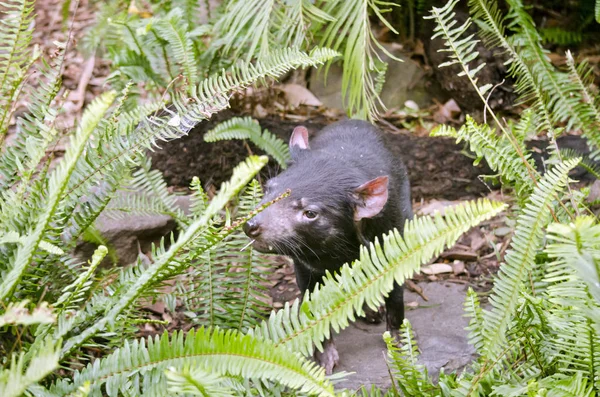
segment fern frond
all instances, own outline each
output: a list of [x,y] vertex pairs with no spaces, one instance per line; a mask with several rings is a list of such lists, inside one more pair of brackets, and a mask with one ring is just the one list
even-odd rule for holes
[[228,94],[233,90],[240,90],[257,81],[269,77],[275,78],[294,68],[315,66],[326,62],[340,55],[336,51],[326,48],[317,48],[312,49],[308,54],[296,49],[288,48],[275,51],[267,58],[259,60],[254,64],[248,63],[241,63],[231,69],[229,73],[223,71],[220,75],[216,75],[209,79],[202,81],[199,85],[197,94],[200,102],[213,98],[223,96]]
[[0,369],[0,394],[4,397],[18,397],[23,395],[29,386],[42,380],[53,371],[58,368],[59,346],[48,339],[39,350],[29,354],[30,358],[28,360],[23,353],[18,356],[12,355],[10,362],[10,367],[6,369]]
[[190,186],[190,190],[192,191],[190,209],[193,218],[196,218],[202,215],[208,205],[209,200],[208,196],[204,190],[200,181],[198,177],[193,177]]
[[405,318],[400,330],[400,341],[401,347],[396,347],[396,342],[391,336],[389,332],[385,332],[383,337],[387,347],[388,360],[393,367],[394,381],[397,382],[398,387],[405,396],[434,396],[437,388],[430,381],[426,367],[418,362],[418,347],[416,343],[410,322]]
[[[207,296],[207,290],[211,290],[209,298],[204,300],[204,304],[199,304],[194,311],[200,313],[198,316],[201,323],[224,328],[231,328],[244,331],[257,325],[271,310],[268,286],[265,281],[274,269],[274,263],[269,255],[260,254],[248,245],[248,238],[241,230],[237,230],[210,252],[209,263],[204,263],[198,267],[197,272],[202,281],[197,284],[197,294]],[[259,205],[261,197],[260,185],[255,178],[247,188],[240,200],[238,207],[238,217],[250,216]]]
[[262,59],[271,55],[272,42],[273,42],[271,30],[273,16],[280,5],[273,0],[240,0],[228,2],[228,8],[221,18],[215,25],[215,30],[222,33],[220,41],[224,44],[224,52],[234,51],[232,55],[234,60],[239,58],[242,51],[246,50],[246,60],[249,61],[255,57],[258,52],[258,59]]
[[227,375],[278,381],[291,388],[321,396],[334,396],[333,386],[326,380],[323,369],[283,347],[276,347],[271,342],[259,339],[233,331],[212,330],[202,327],[195,331],[191,330],[185,336],[183,332],[175,332],[171,337],[167,332],[159,337],[125,342],[124,346],[110,355],[98,360],[80,372],[76,372],[71,383],[60,381],[51,388],[52,393],[68,394],[85,382],[89,382],[93,391],[105,385],[108,396],[118,395],[120,390],[129,390],[136,394],[140,394],[140,388],[146,386],[145,377],[152,376],[153,382],[149,384],[166,386],[162,372],[169,367],[182,368],[186,366],[208,371],[221,376]]
[[167,47],[172,56],[174,63],[180,66],[189,85],[195,85],[198,79],[197,61],[193,56],[195,52],[186,24],[181,22],[184,20],[183,12],[181,9],[175,8],[164,18],[154,26],[162,38],[168,41]]
[[89,338],[102,330],[109,324],[113,323],[123,310],[129,307],[148,286],[167,269],[177,256],[197,235],[222,208],[226,205],[228,201],[242,189],[267,162],[266,156],[259,157],[251,156],[244,162],[238,165],[234,170],[230,181],[223,183],[218,195],[212,200],[201,217],[195,221],[183,232],[178,237],[164,254],[155,257],[154,263],[143,272],[123,294],[118,302],[100,319],[80,334],[66,340],[62,355],[66,355]]
[[465,317],[470,318],[469,324],[466,328],[469,332],[469,342],[478,352],[482,351],[484,345],[483,332],[484,321],[483,317],[483,313],[477,293],[471,288],[469,286],[465,299],[464,305]]
[[567,183],[568,172],[578,164],[578,158],[558,165],[547,173],[535,188],[522,212],[518,217],[515,232],[510,247],[505,256],[505,260],[496,278],[490,299],[492,309],[484,312],[484,326],[482,331],[484,347],[487,357],[492,357],[498,354],[506,339],[506,331],[514,313],[523,283],[534,265],[535,256],[541,248],[545,228],[548,223],[556,193],[563,189]]
[[248,139],[258,147],[276,160],[281,167],[285,169],[291,159],[288,147],[282,140],[265,129],[261,132],[260,124],[255,120],[250,117],[236,117],[221,123],[204,135],[205,142],[214,142],[222,140],[241,139]]
[[577,111],[583,122],[582,134],[585,136],[592,151],[596,151],[600,150],[600,111],[597,97],[589,90],[594,78],[592,69],[586,60],[576,66],[574,59],[570,51],[566,51],[566,60],[568,68],[570,81],[575,85],[580,98]]
[[216,375],[197,367],[186,366],[180,370],[171,367],[166,370],[165,374],[167,381],[168,392],[174,394],[196,395],[203,396],[208,395],[212,397],[229,397],[234,395],[234,391],[226,385],[226,380],[223,376]]
[[550,43],[564,46],[578,44],[583,40],[583,35],[581,32],[562,29],[557,27],[550,28],[546,28],[538,29],[544,43]]
[[579,166],[583,167],[586,171],[593,175],[596,179],[600,179],[600,165],[597,164],[597,162],[593,161],[587,156],[572,149],[568,148],[560,150],[560,154],[563,160],[571,159],[576,158],[580,158],[581,160]]
[[53,305],[55,308],[59,308],[58,312],[60,313],[67,310],[76,308],[78,303],[85,299],[85,295],[90,289],[93,284],[92,278],[97,268],[108,252],[108,249],[104,246],[99,246],[95,251],[86,270],[80,274],[74,282],[63,289],[63,293]]
[[[459,0],[448,1],[445,7],[439,8],[433,7],[430,15],[424,18],[435,20],[434,37],[442,37],[445,41],[446,48],[439,51],[449,52],[450,61],[439,65],[441,67],[459,64],[462,70],[458,76],[466,76],[496,123],[498,127],[511,145],[523,164],[527,169],[530,178],[535,181],[536,173],[523,151],[520,144],[510,132],[502,126],[502,124],[491,110],[484,95],[492,88],[491,83],[480,87],[476,75],[486,65],[483,63],[471,69],[469,63],[476,59],[478,54],[475,48],[478,41],[473,38],[473,34],[463,38],[471,22],[469,18],[462,26],[454,27],[457,23],[453,9]],[[489,22],[491,26],[485,26],[484,31],[489,31],[486,37],[490,38],[499,35],[498,40],[505,44],[506,40],[502,34],[504,29],[498,20],[499,13],[495,5],[487,0],[477,0],[470,3],[471,8],[476,10],[476,15]],[[481,20],[478,25],[483,28]],[[508,49],[513,49],[506,43]]]
[[[439,126],[432,130],[431,136],[444,136],[457,138],[457,144],[463,140],[468,142],[472,151],[477,155],[476,164],[484,158],[492,170],[497,172],[503,180],[516,188],[518,193],[523,197],[530,192],[533,187],[533,181],[531,177],[530,171],[523,161],[523,157],[532,169],[534,165],[528,153],[521,157],[514,149],[514,143],[512,143],[503,135],[499,135],[486,124],[481,125],[477,123],[469,116],[467,116],[466,122],[458,131],[451,127]],[[519,145],[522,153],[527,153],[523,144]],[[537,172],[533,175],[537,176]]]
[[44,207],[35,227],[27,237],[23,245],[18,248],[13,263],[0,284],[0,300],[4,300],[13,291],[31,260],[43,237],[45,231],[58,206],[60,200],[66,188],[72,173],[78,160],[86,146],[89,137],[98,124],[104,113],[115,98],[115,94],[109,92],[96,99],[85,111],[78,129],[72,139],[63,159],[50,176],[48,185],[49,189]]
[[485,66],[485,62],[473,68],[468,65],[480,54],[474,49],[479,41],[474,39],[474,33],[462,39],[471,23],[471,19],[467,19],[463,25],[455,27],[456,23],[454,8],[459,0],[453,0],[448,2],[445,6],[441,8],[433,7],[429,16],[423,17],[426,19],[433,19],[436,24],[432,38],[442,37],[445,41],[446,48],[439,50],[444,52],[448,52],[450,60],[438,66],[443,67],[459,64],[463,70],[457,76],[467,76],[481,97],[491,88],[490,84],[479,87],[477,81],[477,73]]
[[188,221],[183,212],[177,205],[176,197],[169,192],[165,181],[161,172],[157,170],[151,170],[151,161],[145,158],[138,169],[133,173],[133,177],[131,182],[133,188],[141,192],[152,201],[157,203],[162,208],[164,213],[170,215],[177,222],[180,227],[187,225]]
[[378,0],[337,0],[325,2],[323,11],[334,18],[334,22],[328,23],[322,37],[321,45],[337,51],[343,51],[344,63],[342,82],[342,96],[348,114],[357,118],[373,120],[378,116],[379,108],[384,109],[385,107],[378,94],[379,82],[383,77],[386,69],[382,60],[377,52],[377,48],[393,60],[400,61],[395,57],[379,43],[373,34],[368,14],[373,13],[387,28],[394,32],[396,31],[382,15],[387,9],[382,9],[392,3]]
[[347,326],[349,320],[353,320],[356,312],[361,314],[363,303],[367,303],[371,308],[378,308],[383,302],[383,295],[391,291],[394,281],[400,284],[423,264],[437,255],[447,246],[453,245],[461,234],[482,221],[495,215],[504,209],[506,205],[482,199],[474,202],[469,202],[447,210],[444,218],[438,213],[432,217],[419,217],[406,223],[402,235],[396,230],[384,235],[382,244],[377,242],[368,247],[362,247],[360,258],[351,265],[346,263],[336,275],[328,274],[325,278],[322,286],[317,286],[314,291],[307,291],[302,304],[297,299],[291,307],[286,305],[284,309],[272,314],[268,321],[253,330],[256,335],[274,341],[278,345],[285,345],[290,349],[307,355],[311,353],[315,342],[320,350],[322,341],[330,335],[330,328],[338,330]]
[[39,55],[39,53],[30,52],[28,46],[31,40],[32,32],[30,26],[33,21],[34,0],[8,0],[2,4],[3,9],[0,27],[0,43],[2,43],[0,54],[0,147],[1,147],[7,132],[11,114],[14,109],[13,105],[19,92],[19,87],[22,83],[28,69]]

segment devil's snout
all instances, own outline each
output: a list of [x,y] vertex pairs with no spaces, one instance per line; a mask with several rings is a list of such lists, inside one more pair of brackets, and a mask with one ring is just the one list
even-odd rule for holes
[[251,238],[255,238],[259,237],[261,233],[261,229],[259,221],[255,218],[252,218],[244,224],[243,229],[246,235]]

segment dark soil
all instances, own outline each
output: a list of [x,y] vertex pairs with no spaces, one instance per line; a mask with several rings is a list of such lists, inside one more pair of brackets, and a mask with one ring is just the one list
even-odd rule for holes
[[[474,166],[472,160],[461,153],[463,146],[455,144],[453,140],[445,138],[420,137],[402,133],[387,133],[384,138],[392,152],[403,159],[407,166],[412,187],[413,200],[443,197],[450,200],[481,196],[489,192],[489,188],[477,176],[491,172],[485,165]],[[187,187],[194,176],[198,176],[206,187],[217,186],[230,177],[233,169],[237,164],[245,159],[249,152],[260,153],[259,149],[240,141],[225,141],[213,143],[205,143],[202,135],[220,122],[236,115],[231,111],[226,111],[214,116],[211,120],[199,124],[187,137],[163,144],[161,149],[151,153],[153,167],[162,171],[169,185],[180,187]],[[294,127],[300,123],[272,115],[259,121],[262,127],[287,141]],[[331,122],[323,116],[318,116],[312,119],[302,122],[312,135]],[[265,177],[276,174],[278,170],[276,163],[270,163],[261,176]]]

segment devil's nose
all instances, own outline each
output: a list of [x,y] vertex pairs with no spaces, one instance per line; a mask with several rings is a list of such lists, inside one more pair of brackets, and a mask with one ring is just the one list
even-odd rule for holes
[[258,237],[261,233],[261,231],[260,224],[255,220],[257,219],[252,219],[247,222],[246,223],[243,228],[244,231],[249,237],[254,238]]

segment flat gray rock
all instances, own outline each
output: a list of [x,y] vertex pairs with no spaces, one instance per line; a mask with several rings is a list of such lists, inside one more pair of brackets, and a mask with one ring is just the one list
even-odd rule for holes
[[[424,70],[415,62],[408,57],[399,49],[387,44],[383,45],[396,57],[404,62],[397,62],[381,52],[382,59],[388,63],[385,82],[379,97],[388,109],[397,108],[402,109],[407,100],[412,100],[422,108],[432,105],[434,97],[444,98],[443,93],[436,81],[428,77]],[[315,77],[311,78],[310,91],[328,108],[344,109],[342,98],[342,81],[343,67],[336,63],[331,65],[325,82],[323,71],[319,74],[313,73]]]
[[[462,368],[475,358],[475,350],[467,341],[467,332],[465,328],[468,324],[468,319],[464,317],[463,306],[467,286],[446,282],[421,284],[424,294],[430,301],[424,301],[420,296],[405,290],[405,303],[417,301],[420,305],[417,309],[407,310],[406,315],[413,327],[421,354],[420,359],[421,363],[426,365],[431,376],[437,378],[440,368],[444,367],[447,373]],[[384,389],[388,388],[391,383],[386,362],[386,348],[381,335],[386,331],[385,323],[373,325],[356,322],[341,332],[335,340],[341,361],[334,371],[355,372],[336,385],[337,389],[346,388],[354,391],[363,385],[369,387],[373,384]]]

